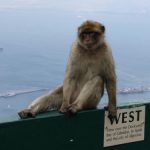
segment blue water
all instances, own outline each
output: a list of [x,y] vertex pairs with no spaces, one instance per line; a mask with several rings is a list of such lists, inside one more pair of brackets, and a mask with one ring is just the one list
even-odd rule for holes
[[[24,108],[35,98],[46,93],[51,89],[63,82],[66,64],[71,46],[76,37],[76,29],[85,19],[92,19],[103,23],[106,27],[106,38],[111,45],[116,63],[117,78],[118,84],[118,95],[117,93],[118,104],[137,102],[145,102],[150,101],[150,41],[149,43],[150,35],[149,33],[150,29],[150,9],[149,11],[150,2],[146,0],[139,2],[132,0],[123,1],[115,0],[117,1],[110,0],[105,2],[83,0],[82,4],[79,0],[72,2],[73,1],[64,0],[58,3],[54,1],[37,1],[37,2],[30,0],[20,2],[10,1],[6,1],[0,2],[0,82],[0,118],[14,116],[20,110]],[[107,96],[105,95],[100,104],[102,105],[107,103]]]

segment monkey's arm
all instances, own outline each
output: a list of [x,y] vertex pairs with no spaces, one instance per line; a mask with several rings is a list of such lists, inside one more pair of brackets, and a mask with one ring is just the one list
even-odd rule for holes
[[63,89],[63,100],[62,105],[60,109],[61,112],[67,112],[70,106],[70,101],[71,101],[73,97],[73,93],[75,92],[76,84],[76,80],[72,78],[68,77],[67,77],[64,82]]
[[106,79],[106,87],[108,95],[109,101],[108,107],[109,113],[113,116],[117,115],[116,114],[116,78],[114,77],[112,78]]
[[72,78],[69,78],[65,80],[65,82],[63,92],[64,96],[63,94],[63,99],[69,102],[71,99],[72,95],[75,91],[76,85],[76,80]]
[[68,109],[70,106],[70,102],[72,101],[73,95],[76,91],[77,81],[78,70],[76,69],[78,68],[76,62],[72,61],[75,59],[71,58],[67,66],[66,74],[65,75],[65,79],[63,85],[63,101],[62,105],[60,109],[61,112],[65,112],[69,110]]

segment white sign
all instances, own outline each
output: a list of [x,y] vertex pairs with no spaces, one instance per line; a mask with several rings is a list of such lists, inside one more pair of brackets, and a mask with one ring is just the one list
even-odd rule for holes
[[117,116],[114,118],[108,118],[108,111],[105,111],[105,115],[104,134],[104,147],[105,147],[122,144],[127,143],[144,140],[145,119],[145,106],[141,106],[139,107],[130,108],[122,109],[118,109],[117,112]]

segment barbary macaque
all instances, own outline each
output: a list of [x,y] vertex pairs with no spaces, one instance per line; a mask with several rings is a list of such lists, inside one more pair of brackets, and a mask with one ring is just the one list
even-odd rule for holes
[[105,27],[100,23],[90,20],[86,20],[78,29],[77,38],[72,47],[71,52],[67,66],[64,80],[63,85],[61,85],[47,94],[38,98],[31,103],[27,109],[25,109],[18,113],[21,118],[25,118],[32,117],[36,116],[38,113],[48,111],[52,109],[56,109],[63,113],[69,113],[74,114],[82,110],[96,108],[104,92],[104,88],[105,86],[107,91],[109,100],[108,105],[108,109],[109,113],[112,117],[116,116],[116,77],[114,60],[112,54],[111,49],[107,43],[105,39]]

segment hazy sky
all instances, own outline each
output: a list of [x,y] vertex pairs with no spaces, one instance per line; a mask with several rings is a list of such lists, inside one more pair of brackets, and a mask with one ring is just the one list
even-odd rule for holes
[[73,0],[63,0],[59,1],[53,0],[0,0],[0,11],[10,11],[26,9],[31,9],[29,8],[36,9],[43,9],[41,8],[48,9],[56,9],[70,11],[103,11],[121,13],[150,13],[150,1],[148,0]]

